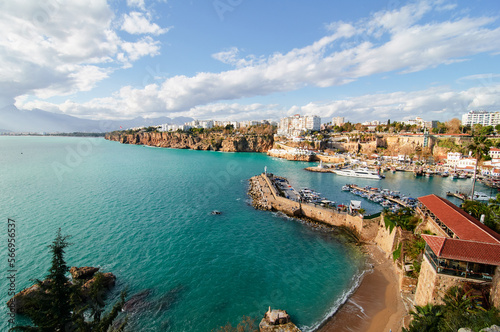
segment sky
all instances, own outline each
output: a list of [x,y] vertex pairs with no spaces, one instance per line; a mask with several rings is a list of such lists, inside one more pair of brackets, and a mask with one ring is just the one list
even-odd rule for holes
[[320,116],[324,124],[339,115],[352,122],[375,120],[401,121],[419,116],[427,120],[446,121],[472,110],[500,111],[500,2],[495,0],[444,1],[398,1],[266,0],[0,0],[0,108],[10,105],[29,110],[35,109],[98,120],[185,116],[205,120],[246,120],[277,119],[295,114]]

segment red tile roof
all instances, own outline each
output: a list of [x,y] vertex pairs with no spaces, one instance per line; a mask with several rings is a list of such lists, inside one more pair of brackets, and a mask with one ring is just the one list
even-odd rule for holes
[[492,230],[470,215],[447,200],[434,194],[424,196],[417,199],[426,207],[460,239],[490,243],[500,243],[500,235]]
[[422,237],[436,255],[440,258],[485,264],[500,266],[500,242],[499,244],[470,241],[436,236],[426,235],[422,235]]

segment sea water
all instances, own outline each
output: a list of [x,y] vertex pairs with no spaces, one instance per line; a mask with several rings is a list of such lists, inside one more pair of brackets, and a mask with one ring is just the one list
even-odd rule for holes
[[[335,310],[358,283],[363,266],[363,259],[356,250],[338,240],[329,232],[315,229],[280,214],[256,210],[251,206],[247,195],[248,179],[264,170],[286,177],[298,189],[307,187],[320,192],[327,198],[344,204],[358,197],[340,190],[342,185],[354,181],[332,174],[313,173],[302,170],[311,163],[285,161],[256,153],[228,153],[154,148],[134,145],[124,145],[99,138],[31,137],[0,137],[0,219],[3,224],[0,246],[1,264],[4,275],[0,297],[4,304],[9,298],[7,230],[8,217],[15,221],[16,256],[15,267],[16,292],[32,285],[31,279],[45,277],[50,263],[49,246],[59,228],[71,237],[65,258],[69,266],[98,266],[105,272],[113,272],[117,277],[117,285],[109,295],[108,302],[116,302],[121,291],[126,290],[129,296],[147,290],[149,294],[134,312],[128,314],[130,331],[210,331],[230,322],[234,327],[244,316],[257,317],[257,323],[269,307],[287,310],[296,324],[305,331],[311,331]],[[448,190],[467,189],[471,181],[434,178],[414,178],[411,173],[403,173],[387,174],[385,181],[355,179],[359,185],[378,186],[417,196],[433,193],[443,195]],[[9,328],[7,307],[3,306],[0,312],[0,330]],[[376,212],[381,207],[364,200],[362,206],[370,212]],[[222,215],[211,215],[212,210],[220,210]],[[20,315],[17,322],[26,322]]]

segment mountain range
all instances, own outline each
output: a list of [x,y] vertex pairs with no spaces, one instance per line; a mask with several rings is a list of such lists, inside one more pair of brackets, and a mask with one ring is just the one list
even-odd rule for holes
[[134,127],[159,125],[167,123],[172,124],[183,124],[194,119],[187,117],[181,117],[171,118],[167,117],[149,118],[138,117],[133,119],[125,120],[96,120],[84,119],[68,115],[49,112],[40,109],[26,110],[18,109],[14,104],[0,109],[0,133],[61,133],[84,132],[94,132],[98,133],[131,128]]

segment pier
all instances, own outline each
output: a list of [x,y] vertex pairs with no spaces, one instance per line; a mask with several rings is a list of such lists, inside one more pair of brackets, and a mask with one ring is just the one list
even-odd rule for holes
[[346,187],[348,187],[351,192],[354,191],[358,191],[366,193],[367,195],[374,196],[379,196],[386,200],[398,205],[399,206],[405,208],[414,209],[414,206],[413,206],[393,195],[391,195],[391,191],[390,191],[386,189],[381,190],[377,188],[371,188],[370,186],[370,189],[360,187],[354,184],[347,184]]
[[455,192],[455,193],[447,191],[446,194],[447,196],[451,196],[459,199],[463,201],[469,199],[469,196],[463,193],[459,192]]
[[250,179],[250,185],[249,194],[253,200],[253,206],[258,209],[274,211],[280,211],[292,217],[302,217],[328,225],[333,226],[344,226],[353,229],[364,238],[372,238],[378,227],[378,219],[365,219],[357,213],[351,214],[342,211],[337,208],[333,208],[328,206],[322,206],[318,204],[304,202],[294,195],[289,195],[289,192],[296,192],[288,183],[286,179],[267,173],[263,173]]

